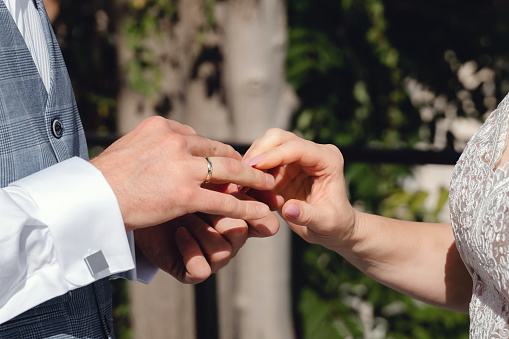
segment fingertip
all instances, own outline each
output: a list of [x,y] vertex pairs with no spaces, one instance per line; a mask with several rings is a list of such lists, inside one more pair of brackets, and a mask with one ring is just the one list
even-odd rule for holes
[[257,204],[256,209],[258,216],[256,219],[258,219],[262,218],[266,216],[270,213],[270,210],[268,206],[262,203],[258,203],[260,204]]
[[249,165],[253,167],[257,165],[263,161],[266,158],[267,154],[265,153],[263,153],[256,156],[249,161],[248,164]]
[[190,283],[195,284],[202,282],[208,278],[209,278],[212,273],[212,269],[204,257],[203,260],[199,260],[195,259],[187,263],[186,266],[187,271],[186,275],[187,279]]
[[181,253],[183,262],[186,269],[186,277],[185,282],[194,284],[205,280],[212,274],[212,270],[200,247],[189,231],[184,227],[180,227],[177,231],[176,243]]
[[271,213],[263,218],[259,220],[249,221],[249,236],[254,237],[261,238],[273,236],[277,233],[280,227],[279,220],[275,214]]
[[278,209],[282,207],[280,206],[284,206],[285,201],[284,197],[278,194],[274,194],[274,204],[275,208],[273,208],[273,210],[277,210]]
[[230,260],[232,257],[233,250],[231,246],[228,250],[220,251],[210,254],[209,258],[211,269],[211,273],[216,273],[220,269],[228,264]]
[[276,182],[276,181],[273,175],[269,174],[270,173],[265,173],[265,177],[266,183],[267,184],[269,189],[271,189],[275,186]]
[[289,204],[284,210],[284,214],[285,218],[292,220],[296,220],[300,217],[301,213],[301,209],[295,204]]

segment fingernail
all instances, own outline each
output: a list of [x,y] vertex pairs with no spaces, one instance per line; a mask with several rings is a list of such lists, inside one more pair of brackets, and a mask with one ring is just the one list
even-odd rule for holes
[[271,175],[266,173],[265,176],[267,185],[271,186],[270,187],[274,186],[275,182],[275,178]]
[[250,187],[245,187],[241,185],[237,185],[238,191],[239,192],[243,194],[246,194],[250,189]]
[[261,162],[266,156],[266,154],[262,154],[264,153],[261,154],[256,156],[252,159],[250,161],[248,164],[251,166],[254,166]]
[[177,231],[178,232],[178,236],[182,241],[186,241],[190,239],[191,238],[190,234],[184,227],[180,227]]
[[262,216],[266,216],[270,211],[268,207],[268,206],[261,204],[256,207],[258,213]]
[[243,163],[249,164],[249,163],[251,159],[252,158],[246,157],[247,158],[243,159]]
[[301,212],[299,207],[297,205],[291,204],[285,209],[285,216],[289,218],[290,219],[296,219],[300,216]]

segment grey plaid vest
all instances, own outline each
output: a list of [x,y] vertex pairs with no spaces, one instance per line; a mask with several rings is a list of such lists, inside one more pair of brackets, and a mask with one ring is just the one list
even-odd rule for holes
[[0,0],[0,187],[4,187],[12,182],[71,157],[76,156],[88,159],[86,143],[69,76],[55,36],[41,0],[35,0],[41,18],[49,53],[51,78],[50,93],[47,93],[33,60],[24,40],[3,1]]
[[[40,15],[49,52],[51,80],[50,91],[48,95],[23,38],[3,1],[0,0],[0,187],[4,187],[12,182],[71,157],[78,156],[88,160],[87,147],[70,80],[56,39],[41,0],[34,0]],[[106,278],[88,286],[77,289],[48,301],[22,314],[0,326],[0,338],[44,338],[48,337],[69,338],[113,338],[112,325],[112,305],[108,279]]]

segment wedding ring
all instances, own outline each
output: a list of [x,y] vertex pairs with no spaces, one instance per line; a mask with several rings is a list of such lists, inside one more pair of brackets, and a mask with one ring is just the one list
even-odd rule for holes
[[211,180],[212,176],[212,164],[209,158],[207,157],[204,158],[207,160],[207,175],[205,179],[202,184],[206,184]]

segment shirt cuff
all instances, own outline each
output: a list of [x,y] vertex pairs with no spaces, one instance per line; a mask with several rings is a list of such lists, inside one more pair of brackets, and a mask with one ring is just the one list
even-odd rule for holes
[[145,284],[150,284],[156,274],[159,270],[159,268],[146,258],[142,252],[135,246],[134,235],[133,231],[129,231],[127,235],[132,255],[135,262],[135,269],[113,275],[112,278],[123,278],[128,280],[141,282]]
[[[53,240],[57,261],[64,279],[71,289],[83,286],[110,275],[134,269],[134,262],[118,204],[115,195],[100,171],[83,159],[73,158],[50,167],[13,183],[9,187],[22,189],[27,192],[37,207],[41,220],[49,226],[51,236]],[[99,270],[94,272],[91,260],[87,263],[85,259],[100,252],[105,262],[98,266]]]

